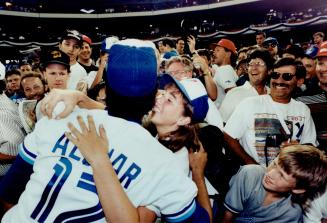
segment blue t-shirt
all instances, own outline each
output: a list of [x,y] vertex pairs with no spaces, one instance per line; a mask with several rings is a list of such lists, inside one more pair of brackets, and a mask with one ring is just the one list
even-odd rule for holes
[[265,172],[265,168],[259,165],[247,165],[240,168],[239,172],[230,180],[230,189],[226,196],[224,204],[227,209],[237,215],[234,222],[239,223],[249,223],[253,222],[260,223],[260,222],[265,223],[269,222],[280,223],[302,222],[302,208],[297,204],[292,203],[291,196],[288,196],[272,203],[266,206],[262,205],[265,197],[266,191],[263,186],[262,182]]

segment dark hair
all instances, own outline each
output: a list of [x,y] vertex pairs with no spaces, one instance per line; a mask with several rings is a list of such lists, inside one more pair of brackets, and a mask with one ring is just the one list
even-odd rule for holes
[[177,43],[181,40],[185,41],[184,40],[182,37],[180,37],[176,39],[176,43]]
[[303,57],[304,53],[304,52],[303,48],[297,45],[291,44],[293,45],[291,45],[287,48],[285,49],[284,53],[288,53],[289,54],[294,55],[295,58],[298,58]]
[[[190,117],[191,119],[191,123],[186,125],[179,126],[177,130],[168,133],[168,134],[163,137],[159,138],[159,142],[169,149],[173,151],[174,152],[176,152],[181,149],[185,146],[188,150],[197,151],[200,149],[200,141],[198,137],[199,132],[198,134],[199,128],[197,123],[196,125],[194,121],[192,118],[193,114],[193,110],[191,105],[188,102],[187,104],[187,100],[184,95],[183,97],[184,113],[182,114],[186,117]],[[170,83],[165,86],[165,89],[170,86],[175,86],[175,84]]]
[[154,89],[152,93],[142,97],[128,97],[122,96],[118,94],[109,87],[107,85],[106,90],[106,106],[107,104],[109,114],[113,116],[122,118],[128,120],[134,121],[140,123],[143,116],[149,112],[152,108],[154,104],[157,91],[157,88]]
[[175,44],[173,40],[166,38],[162,40],[163,47],[164,46],[166,46],[167,45],[171,47],[172,48],[176,47],[175,46]]
[[10,76],[15,75],[21,76],[21,72],[17,69],[14,69],[7,71],[5,75],[5,79],[6,79]]
[[293,145],[282,149],[278,157],[278,165],[289,175],[295,178],[296,182],[296,185],[294,189],[303,189],[306,191],[301,194],[292,194],[291,201],[301,204],[306,210],[310,205],[310,201],[322,194],[326,190],[327,176],[327,158],[324,152],[312,146],[308,145]]
[[249,56],[248,61],[251,61],[249,60],[258,58],[262,59],[264,61],[267,67],[267,71],[268,70],[272,69],[274,61],[274,60],[268,50],[260,48],[253,51]]
[[89,89],[87,93],[88,97],[92,98],[92,99],[96,100],[96,99],[98,95],[100,90],[106,87],[106,83],[103,81],[100,82],[93,87],[94,88]]
[[305,78],[306,76],[306,69],[301,61],[296,61],[296,75],[298,79]]
[[[20,88],[23,92],[23,88],[22,83],[24,79],[32,77],[37,78],[39,78],[41,81],[44,87],[46,88],[47,84],[46,81],[40,73],[36,72],[29,72],[25,74],[21,77]],[[44,90],[46,90],[45,88]]]
[[283,58],[281,59],[276,61],[274,65],[273,64],[273,69],[274,69],[285,66],[294,66],[296,70],[295,74],[298,79],[303,78],[305,77],[306,73],[306,71],[302,63],[295,60],[296,59],[290,58]]
[[210,50],[206,49],[198,49],[197,52],[199,56],[205,56],[209,62],[210,60],[211,62],[211,55]]
[[226,50],[230,52],[231,52],[230,60],[232,68],[233,67],[237,66],[236,65],[237,58],[237,54],[235,54],[231,51],[227,49],[224,50]]
[[262,31],[258,31],[256,34],[256,36],[259,35],[263,35],[265,39],[266,37],[266,33]]

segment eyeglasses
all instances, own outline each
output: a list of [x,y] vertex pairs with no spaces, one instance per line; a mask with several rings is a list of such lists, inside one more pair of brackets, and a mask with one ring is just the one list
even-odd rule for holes
[[179,70],[181,71],[167,71],[166,73],[174,77],[178,77],[183,76],[185,75],[187,71],[183,70]]
[[262,67],[266,65],[264,62],[259,61],[255,62],[253,61],[248,63],[248,67]]
[[271,74],[271,78],[274,79],[279,79],[280,76],[282,76],[282,77],[285,81],[289,81],[292,80],[295,75],[296,74],[288,73],[284,73],[272,72]]
[[269,48],[269,47],[273,48],[277,46],[276,44],[266,44],[262,46],[265,48]]

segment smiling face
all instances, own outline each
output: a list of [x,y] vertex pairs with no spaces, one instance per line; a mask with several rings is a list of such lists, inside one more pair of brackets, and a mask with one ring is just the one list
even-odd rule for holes
[[250,82],[252,86],[262,85],[263,84],[264,86],[268,73],[267,66],[263,60],[259,58],[254,58],[256,59],[252,59],[248,64],[248,73]]
[[40,78],[36,77],[27,77],[22,80],[21,85],[23,89],[25,95],[27,99],[31,100],[33,99],[40,100],[43,98],[45,91],[45,87]]
[[[296,71],[295,67],[291,65],[286,65],[288,66],[284,66],[277,68],[274,69],[274,72],[281,74],[278,78],[279,79],[275,79],[271,78],[270,82],[271,92],[271,96],[274,101],[281,103],[287,103],[291,100],[291,95],[297,84],[298,79],[295,75]],[[292,75],[293,75],[291,79],[291,80],[288,81],[283,79],[282,74],[284,73],[288,73]]]
[[185,65],[181,62],[174,62],[170,64],[168,68],[167,66],[166,73],[167,73],[174,77],[176,79],[180,81],[184,79],[187,79],[192,77],[192,71],[188,71],[185,69]]
[[[179,125],[183,125],[186,117],[184,116],[185,110],[184,106],[186,105],[185,99],[184,99],[182,94],[175,85],[170,85],[164,90],[159,90],[156,99],[154,107],[152,109],[151,122],[157,127],[158,132],[163,129],[165,133],[177,130]],[[189,122],[187,124],[191,121],[189,117]]]
[[83,44],[79,54],[79,56],[81,59],[86,61],[90,59],[92,52],[92,50],[90,46],[87,42],[83,42]]
[[286,173],[278,164],[278,156],[268,167],[265,175],[262,181],[262,183],[265,189],[270,192],[277,193],[287,193],[292,191],[296,186],[296,179],[292,176]]

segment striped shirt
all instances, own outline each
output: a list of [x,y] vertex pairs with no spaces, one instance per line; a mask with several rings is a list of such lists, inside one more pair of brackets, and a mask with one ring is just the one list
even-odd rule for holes
[[[16,105],[4,94],[0,94],[0,153],[8,155],[15,156],[18,154],[19,145],[23,140],[25,136],[25,132],[22,125],[19,117],[17,105]],[[11,164],[5,164],[0,161],[0,176],[3,176],[8,170]]]

